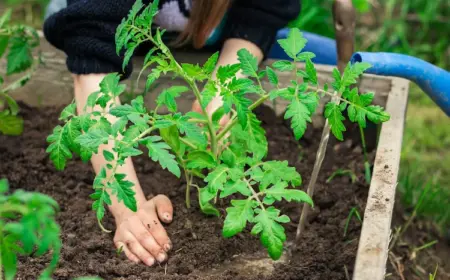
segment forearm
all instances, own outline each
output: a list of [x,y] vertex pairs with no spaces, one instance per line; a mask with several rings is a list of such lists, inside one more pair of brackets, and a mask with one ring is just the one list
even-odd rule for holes
[[[99,90],[99,84],[105,75],[103,74],[91,74],[89,75],[74,75],[74,85],[75,99],[76,101],[78,114],[83,113],[88,96],[93,92]],[[136,193],[136,198],[138,206],[146,201],[144,194],[140,185],[131,159],[127,158],[124,165],[117,167],[117,173],[126,174],[128,180],[134,183],[134,190]],[[100,146],[97,154],[92,156],[91,161],[93,167],[96,173],[100,171],[102,167],[106,166],[107,162],[102,155],[102,151],[105,149],[112,151],[114,144],[111,140],[110,142],[104,145]],[[114,195],[111,196],[112,204],[109,208],[116,219],[120,219],[121,216],[130,212],[130,210],[123,203],[119,203]],[[108,114],[107,119],[113,124],[116,120],[115,116],[109,115]],[[117,102],[121,102],[118,99]]]

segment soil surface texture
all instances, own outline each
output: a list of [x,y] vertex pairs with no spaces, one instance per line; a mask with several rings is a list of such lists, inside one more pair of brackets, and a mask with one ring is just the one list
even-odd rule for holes
[[[45,151],[47,146],[46,138],[58,121],[60,108],[30,108],[21,103],[25,126],[23,135],[18,137],[0,136],[0,178],[7,178],[13,190],[20,188],[44,193],[56,199],[61,209],[58,220],[62,230],[63,246],[59,266],[54,273],[54,279],[72,279],[79,276],[98,276],[104,279],[256,279],[290,279],[329,280],[350,279],[354,264],[361,224],[354,216],[350,221],[345,238],[344,229],[351,208],[356,207],[362,218],[369,187],[364,180],[364,164],[358,137],[359,132],[349,131],[345,142],[338,142],[330,138],[329,148],[316,189],[314,198],[315,208],[310,215],[309,224],[300,245],[291,257],[287,256],[276,262],[270,261],[259,240],[250,234],[249,228],[231,239],[223,239],[221,232],[226,204],[218,204],[222,218],[207,217],[200,212],[197,206],[197,194],[192,191],[193,207],[186,209],[184,200],[185,184],[144,155],[133,160],[141,183],[148,197],[160,194],[166,194],[174,203],[174,221],[166,227],[174,246],[170,253],[168,262],[151,268],[140,264],[134,264],[126,260],[124,255],[117,256],[113,243],[113,235],[102,232],[98,226],[89,196],[92,192],[94,173],[90,165],[82,163],[79,159],[71,160],[64,172],[56,171]],[[269,159],[286,160],[299,171],[304,180],[301,188],[305,190],[311,174],[322,129],[314,130],[311,125],[303,139],[298,142],[294,139],[287,123],[276,117],[270,109],[259,109],[257,113],[262,121],[269,141]],[[48,257],[36,258],[20,258],[18,279],[35,279],[46,265]],[[284,204],[281,210],[293,220],[286,227],[289,242],[294,239],[300,209],[298,204]],[[350,169],[356,173],[357,181],[353,184],[348,176],[337,176],[330,182],[326,182],[329,176],[338,169]],[[114,229],[113,220],[110,214],[104,221],[105,228]],[[375,157],[372,151],[369,159]]]

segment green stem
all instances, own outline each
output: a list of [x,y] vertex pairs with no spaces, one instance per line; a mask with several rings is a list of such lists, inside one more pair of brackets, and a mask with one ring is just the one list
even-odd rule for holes
[[[226,127],[219,133],[217,137],[217,141],[220,141],[238,121],[237,117],[235,115],[230,121]],[[249,106],[249,110],[253,110],[264,102],[269,98],[269,94],[265,94],[256,101],[251,105]]]
[[252,193],[253,194],[250,198],[254,197],[256,199],[260,206],[263,211],[265,211],[266,210],[264,206],[264,205],[259,198],[259,193],[256,193],[252,186],[250,184],[248,180],[244,178],[243,179],[246,183],[248,187]]
[[186,192],[185,197],[186,207],[189,209],[191,206],[190,189],[192,178],[189,174],[187,170],[184,167],[184,171],[186,179]]
[[371,180],[370,164],[368,160],[367,150],[366,145],[365,136],[363,128],[361,125],[358,125],[359,127],[361,139],[362,144],[364,161],[365,171],[365,178],[367,183],[369,184]]
[[195,150],[199,149],[198,148],[197,146],[185,139],[180,137],[181,138],[179,138],[181,142]]

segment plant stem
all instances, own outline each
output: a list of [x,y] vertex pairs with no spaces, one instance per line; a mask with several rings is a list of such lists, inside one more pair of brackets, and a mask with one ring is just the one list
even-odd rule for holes
[[257,201],[264,212],[266,210],[264,206],[264,205],[259,198],[259,194],[255,192],[255,191],[247,179],[243,178],[243,179],[246,183],[248,187],[252,193],[253,194],[252,198],[253,196]]
[[199,149],[198,148],[197,146],[185,139],[181,137],[179,138],[181,142],[195,150]]
[[365,169],[365,178],[367,183],[370,184],[371,178],[370,164],[368,160],[368,158],[366,144],[364,131],[362,126],[358,124],[360,132],[361,137],[361,141],[363,150],[364,163]]
[[189,174],[186,168],[182,168],[184,169],[184,173],[186,178],[186,192],[185,197],[186,207],[189,209],[191,206],[190,189],[192,178]]
[[[217,137],[217,141],[220,141],[229,131],[238,121],[237,117],[235,115],[229,122],[227,126],[219,133]],[[251,105],[249,106],[249,110],[253,110],[264,102],[269,98],[269,94],[265,94],[256,101]]]

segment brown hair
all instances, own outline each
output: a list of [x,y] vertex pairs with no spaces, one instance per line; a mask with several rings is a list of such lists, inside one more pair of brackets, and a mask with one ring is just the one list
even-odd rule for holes
[[193,0],[193,5],[188,23],[185,29],[172,44],[176,46],[181,46],[191,42],[194,48],[202,48],[206,42],[213,29],[217,27],[223,18],[230,4],[231,0]]

